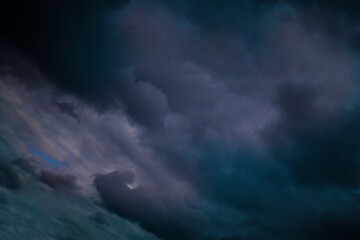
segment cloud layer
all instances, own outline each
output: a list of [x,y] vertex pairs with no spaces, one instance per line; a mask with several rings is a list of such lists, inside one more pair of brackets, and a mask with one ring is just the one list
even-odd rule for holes
[[[8,239],[22,239],[23,234],[30,234],[31,225],[21,226],[20,221],[30,217],[39,220],[39,229],[33,230],[34,237],[60,239],[140,239],[188,240],[289,239],[359,239],[359,231],[360,137],[359,84],[359,19],[356,13],[360,5],[351,1],[176,1],[61,1],[49,2],[37,0],[31,5],[25,1],[6,1],[0,5],[0,134],[0,209],[6,216],[0,224]],[[42,211],[38,206],[46,199],[52,199],[60,193],[62,198],[53,203],[62,209],[74,200],[75,204],[63,219],[44,222],[45,218],[57,219],[60,213],[51,208]],[[32,202],[36,205],[33,212],[21,212]],[[50,223],[54,233],[43,233]],[[66,236],[61,235],[62,229],[70,230]]]

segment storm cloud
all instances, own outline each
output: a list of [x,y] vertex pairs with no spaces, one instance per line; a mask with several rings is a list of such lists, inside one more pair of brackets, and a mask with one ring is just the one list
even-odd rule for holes
[[[225,1],[211,0],[180,1],[144,0],[122,1],[16,1],[3,1],[0,5],[0,189],[0,230],[6,233],[5,239],[21,239],[27,234],[42,239],[162,239],[166,240],[339,239],[359,239],[360,140],[359,77],[359,4],[352,1]],[[31,217],[37,221],[36,228],[19,223]],[[41,209],[43,202],[54,200],[54,205]],[[28,204],[34,205],[34,211],[28,212]],[[58,211],[69,208],[64,214]]]

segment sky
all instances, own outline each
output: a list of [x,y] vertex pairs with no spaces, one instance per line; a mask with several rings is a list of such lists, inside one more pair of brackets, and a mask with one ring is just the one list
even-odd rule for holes
[[237,240],[360,240],[360,16],[360,2],[348,0],[182,0],[52,0],[5,0],[0,2],[0,239],[5,240]]

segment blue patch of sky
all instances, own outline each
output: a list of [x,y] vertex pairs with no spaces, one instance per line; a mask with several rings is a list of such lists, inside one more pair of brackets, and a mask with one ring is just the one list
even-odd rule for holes
[[63,166],[63,164],[59,161],[47,155],[40,150],[36,148],[31,146],[30,149],[31,153],[32,153],[38,157],[44,160],[53,167],[59,168]]

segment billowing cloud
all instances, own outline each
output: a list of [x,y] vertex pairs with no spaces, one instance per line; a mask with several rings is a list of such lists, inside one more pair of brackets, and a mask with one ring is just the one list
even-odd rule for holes
[[[27,180],[22,182],[21,188],[14,190],[12,185],[8,185],[8,188],[1,188],[5,185],[0,186],[0,230],[2,239],[6,240],[21,239],[29,237],[34,237],[38,239],[88,239],[93,240],[102,239],[147,239],[156,240],[157,238],[143,230],[136,225],[117,217],[101,208],[85,196],[78,192],[73,192],[53,190],[37,180],[35,176],[30,175],[25,171],[20,168],[13,167],[13,172]],[[94,220],[94,216],[102,216],[103,223]],[[59,181],[59,176],[54,174],[51,176],[56,176]]]
[[[181,201],[175,198],[168,193],[159,191],[155,191],[142,186],[132,188],[128,185],[134,182],[134,173],[130,172],[114,172],[103,175],[96,175],[94,182],[96,188],[104,202],[106,207],[124,217],[133,221],[138,222],[146,229],[154,233],[158,236],[164,239],[203,239],[204,231],[201,226],[201,222],[195,216],[191,214],[191,210],[183,207]],[[116,185],[117,191],[113,190]]]
[[[47,2],[38,0],[30,4],[24,1],[6,1],[0,5],[0,148],[0,203],[5,215],[0,215],[0,226],[11,240],[14,233],[11,229],[19,223],[11,216],[8,209],[14,209],[17,219],[35,217],[42,227],[55,226],[50,233],[41,233],[42,229],[34,229],[38,237],[58,239],[157,239],[171,240],[306,239],[357,239],[359,235],[358,203],[360,178],[359,137],[359,62],[358,39],[359,19],[356,13],[360,5],[351,1],[192,1],[135,0],[131,1],[63,1]],[[65,209],[72,200],[76,205],[63,216],[52,207],[42,210],[36,206],[33,213],[20,213],[31,203],[37,205],[61,195],[54,203]],[[29,226],[17,226],[18,239],[32,231]]]
[[44,170],[40,172],[39,180],[50,186],[54,188],[58,188],[62,187],[66,188],[75,189],[77,188],[76,179],[76,177],[72,175],[69,174],[65,175],[61,175],[50,171]]

